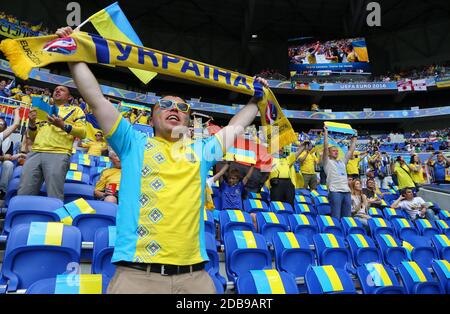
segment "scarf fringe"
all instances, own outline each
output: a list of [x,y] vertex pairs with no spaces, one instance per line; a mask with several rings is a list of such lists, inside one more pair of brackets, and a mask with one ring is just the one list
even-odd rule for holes
[[29,63],[24,60],[26,60],[23,55],[23,51],[20,46],[18,41],[10,39],[4,39],[0,44],[0,49],[3,53],[9,62],[12,69],[16,76],[24,80],[27,80],[32,69],[32,67]]

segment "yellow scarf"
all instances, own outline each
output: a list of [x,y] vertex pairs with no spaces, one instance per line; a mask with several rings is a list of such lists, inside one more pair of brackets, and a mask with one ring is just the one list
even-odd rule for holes
[[[0,48],[7,58],[14,73],[20,78],[26,80],[32,68],[41,67],[57,62],[78,62],[97,63],[146,70],[198,82],[204,84],[226,89],[244,94],[253,95],[255,90],[255,82],[252,77],[178,56],[147,48],[108,39],[83,32],[74,32],[70,37],[59,38],[55,35],[17,39],[6,39],[0,43]],[[264,97],[258,104],[262,123],[269,145],[268,151],[272,152],[297,140],[290,123],[283,113],[275,97],[270,89],[264,89]]]

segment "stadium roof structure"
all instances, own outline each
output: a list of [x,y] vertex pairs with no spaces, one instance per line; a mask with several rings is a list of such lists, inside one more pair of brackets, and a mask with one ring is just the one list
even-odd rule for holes
[[[377,0],[381,8],[381,27],[369,27],[365,21],[369,12],[366,5],[372,0],[317,0],[313,1],[291,0],[231,0],[221,1],[199,0],[154,0],[150,1],[124,0],[118,2],[144,44],[149,47],[176,54],[247,73],[254,73],[266,68],[274,68],[286,73],[287,65],[286,57],[287,39],[304,36],[312,36],[325,39],[337,39],[363,36],[367,38],[370,58],[374,63],[375,71],[384,71],[395,66],[417,63],[417,59],[434,62],[439,61],[441,55],[447,55],[450,50],[447,30],[450,24],[450,2],[445,0]],[[33,21],[43,20],[45,25],[53,29],[66,24],[67,13],[66,6],[71,1],[49,0],[18,0],[13,2],[2,1],[0,9],[26,20]],[[97,0],[79,0],[82,20],[113,2]],[[86,26],[85,31],[94,31],[91,26]]]

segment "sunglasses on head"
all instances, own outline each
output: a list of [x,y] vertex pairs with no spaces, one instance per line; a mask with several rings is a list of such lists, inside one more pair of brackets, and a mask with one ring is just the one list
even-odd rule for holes
[[157,104],[158,104],[161,109],[165,110],[169,110],[175,107],[180,111],[186,113],[190,110],[190,106],[188,103],[182,102],[177,102],[172,100],[166,99],[162,99],[164,100],[159,100]]

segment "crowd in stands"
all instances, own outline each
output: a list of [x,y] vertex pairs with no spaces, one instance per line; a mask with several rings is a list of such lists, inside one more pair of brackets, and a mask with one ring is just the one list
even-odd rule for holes
[[51,32],[48,28],[41,23],[35,24],[37,23],[33,23],[26,21],[24,21],[17,17],[11,14],[9,14],[3,11],[0,11],[0,19],[4,19],[11,23],[16,24],[22,27],[24,27],[36,32],[40,32],[41,34],[46,35],[50,34]]

